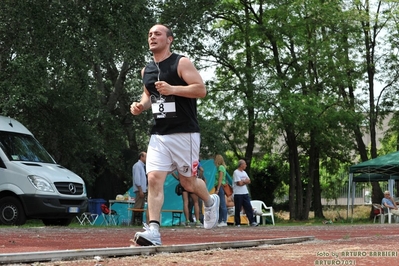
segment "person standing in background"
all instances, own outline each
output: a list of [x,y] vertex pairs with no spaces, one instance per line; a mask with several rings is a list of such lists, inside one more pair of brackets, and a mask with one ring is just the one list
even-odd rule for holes
[[214,162],[217,168],[215,176],[215,193],[219,196],[220,200],[219,215],[218,227],[222,227],[227,226],[227,208],[225,198],[225,193],[222,185],[227,183],[226,182],[226,166],[223,156],[219,154],[215,156]]
[[[195,226],[197,227],[201,227],[202,225],[199,218],[200,218],[199,213],[199,200],[198,196],[192,193],[188,192],[182,186],[182,196],[181,194],[183,201],[183,211],[186,219],[185,224],[186,227],[190,227],[190,224],[192,216],[192,207],[194,207]],[[174,178],[180,182],[178,175],[174,172],[172,173],[171,173]],[[190,204],[190,199],[191,197],[192,204]]]
[[251,182],[245,170],[247,166],[246,162],[243,160],[239,160],[238,164],[238,168],[234,171],[233,176],[233,183],[234,181],[233,188],[234,193],[235,219],[235,226],[240,227],[241,221],[240,213],[242,206],[244,210],[249,222],[250,226],[259,226],[255,221],[253,210],[250,200],[249,193],[247,186]]
[[[133,186],[133,190],[135,194],[135,202],[133,208],[136,209],[144,209],[144,206],[147,199],[147,178],[145,168],[147,154],[143,150],[139,155],[138,161],[134,164],[132,168]],[[133,212],[132,217],[131,224],[133,225],[137,223],[142,223],[143,217],[143,212]]]
[[131,103],[130,110],[133,115],[140,115],[143,111],[151,108],[154,120],[147,152],[148,158],[146,166],[148,177],[148,210],[150,218],[149,224],[144,225],[144,232],[137,232],[133,240],[136,244],[144,246],[161,245],[160,222],[161,209],[164,202],[164,185],[167,174],[177,170],[179,174],[179,180],[184,189],[195,194],[205,203],[204,228],[210,229],[216,226],[218,218],[219,199],[217,195],[210,195],[204,182],[197,177],[200,145],[200,130],[197,115],[197,98],[202,98],[206,96],[206,87],[198,71],[190,60],[184,56],[174,53],[170,50],[174,37],[171,29],[164,25],[156,24],[149,30],[147,42],[154,59],[146,65],[141,72],[144,85],[144,89],[140,101]]
[[[206,185],[207,182],[204,173],[204,168],[202,166],[201,160],[200,162],[199,160],[198,171],[197,173],[199,178],[203,180]],[[202,202],[201,198],[198,198],[199,212],[199,222],[203,224],[203,205],[203,200]],[[199,226],[201,226],[200,224]]]

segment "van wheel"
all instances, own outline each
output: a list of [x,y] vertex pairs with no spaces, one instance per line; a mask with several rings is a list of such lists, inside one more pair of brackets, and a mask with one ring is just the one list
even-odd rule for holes
[[18,199],[14,197],[5,197],[0,200],[0,224],[7,225],[21,225],[25,224],[26,220],[26,216],[23,209],[22,205]]
[[42,221],[44,225],[49,226],[67,226],[71,223],[72,219],[70,218],[60,218],[58,219],[43,219]]

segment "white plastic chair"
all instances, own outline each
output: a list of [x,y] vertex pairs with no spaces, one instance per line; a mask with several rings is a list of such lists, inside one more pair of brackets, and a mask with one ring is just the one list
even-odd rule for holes
[[391,209],[385,207],[380,204],[373,203],[374,213],[374,224],[378,216],[380,220],[380,223],[384,223],[387,216],[388,218],[388,223],[391,224],[392,220],[392,218],[394,222],[398,222],[399,216],[392,213],[391,210]]
[[382,206],[383,211],[384,213],[384,217],[383,221],[385,221],[385,216],[389,217],[388,218],[388,223],[391,224],[392,220],[397,223],[398,221],[399,216],[391,212],[391,209],[388,208],[384,206]]
[[[260,216],[262,216],[262,222],[264,226],[266,223],[266,219],[264,218],[270,216],[272,220],[273,225],[275,225],[274,218],[273,207],[267,207],[265,203],[263,201],[257,200],[251,200],[251,203],[252,207],[256,210],[257,216],[256,214],[256,218],[258,225],[260,222]],[[262,213],[261,215],[259,214]]]

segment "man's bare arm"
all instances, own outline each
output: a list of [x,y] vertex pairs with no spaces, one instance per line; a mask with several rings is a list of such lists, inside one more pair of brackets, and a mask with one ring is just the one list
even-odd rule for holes
[[174,95],[189,98],[202,98],[206,96],[206,90],[205,85],[198,71],[190,60],[186,57],[182,57],[179,62],[178,69],[178,75],[189,85],[183,86],[175,85],[171,85],[164,81],[155,82],[155,86],[159,93],[163,95]]

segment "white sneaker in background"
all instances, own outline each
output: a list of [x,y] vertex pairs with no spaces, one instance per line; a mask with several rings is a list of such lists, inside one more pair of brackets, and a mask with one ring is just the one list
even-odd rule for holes
[[263,215],[263,213],[256,210],[254,210],[254,215],[261,216]]
[[222,221],[223,222],[221,222],[216,226],[220,227],[223,227],[228,226],[227,223]]

